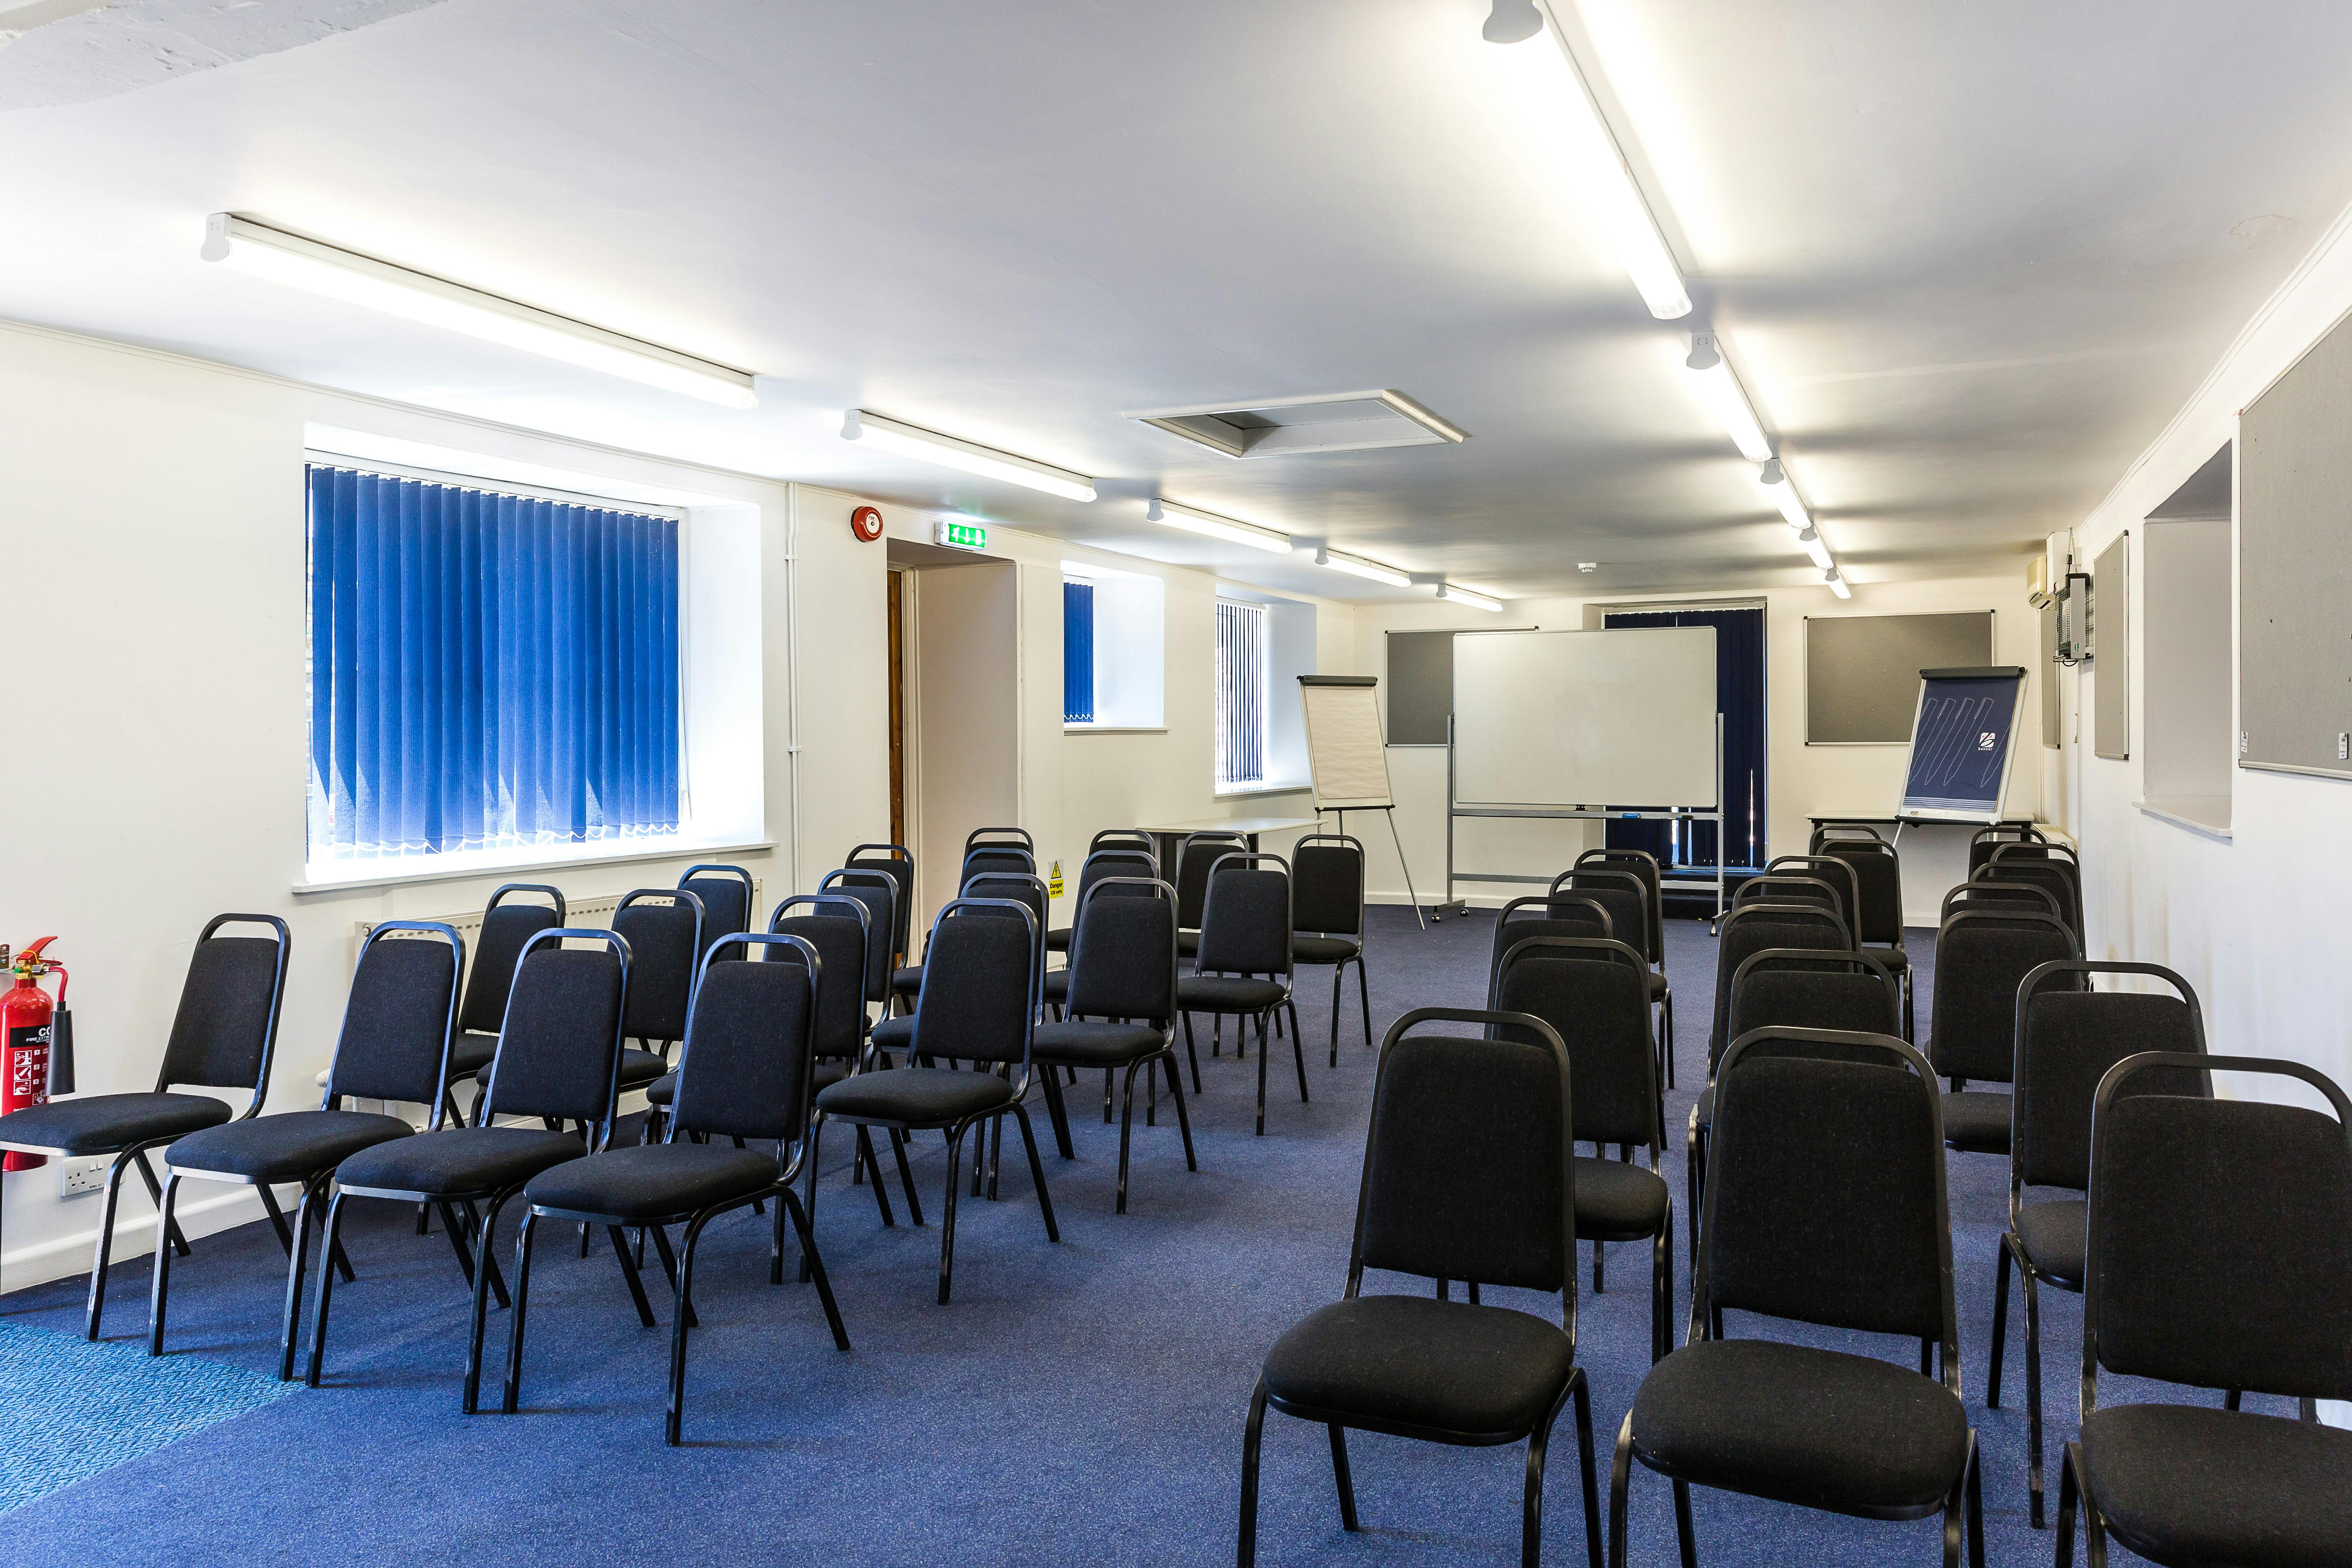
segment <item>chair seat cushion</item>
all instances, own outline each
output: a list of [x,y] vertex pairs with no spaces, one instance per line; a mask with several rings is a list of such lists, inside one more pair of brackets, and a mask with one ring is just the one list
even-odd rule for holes
[[177,1170],[225,1174],[268,1182],[297,1181],[337,1167],[348,1157],[385,1142],[409,1136],[414,1131],[404,1120],[392,1116],[341,1110],[315,1110],[236,1121],[195,1132],[173,1142],[164,1152],[164,1159]]
[[1008,1107],[1013,1103],[1012,1084],[992,1073],[938,1068],[902,1068],[865,1072],[823,1090],[816,1099],[817,1109],[848,1120],[895,1122],[914,1126],[943,1125],[982,1112]]
[[1942,1099],[1945,1141],[1949,1149],[1964,1152],[2007,1154],[2011,1150],[2011,1112],[2012,1100],[2009,1094],[1968,1090],[1946,1093]]
[[1301,963],[1336,964],[1358,959],[1362,952],[1362,941],[1357,937],[1293,934],[1292,945],[1294,962]]
[[1146,1026],[1095,1021],[1050,1022],[1036,1026],[1033,1048],[1036,1059],[1083,1066],[1112,1066],[1148,1057],[1162,1049],[1166,1041],[1160,1031]]
[[1509,1441],[1533,1430],[1555,1405],[1573,1370],[1572,1344],[1559,1324],[1513,1310],[1414,1296],[1370,1296],[1334,1303],[1315,1310],[1283,1335],[1266,1355],[1263,1372],[1270,1395],[1290,1405],[1399,1426],[1427,1428],[1483,1441]]
[[53,1100],[0,1117],[0,1142],[76,1154],[110,1153],[133,1144],[173,1139],[228,1121],[232,1111],[225,1102],[206,1096],[149,1092],[84,1096]]
[[874,1026],[869,1037],[874,1048],[885,1052],[899,1052],[910,1048],[913,1038],[915,1019],[910,1014],[884,1020]]
[[645,1096],[649,1105],[668,1105],[674,1103],[677,1076],[676,1070],[672,1070],[645,1087]]
[[2085,1278],[2087,1201],[2079,1199],[2022,1205],[2016,1220],[2017,1236],[2036,1272],[2060,1283],[2079,1288]]
[[1715,1103],[1715,1086],[1710,1083],[1701,1090],[1696,1100],[1694,1109],[1696,1126],[1703,1131],[1711,1131]]
[[1962,1477],[1969,1432],[1962,1402],[1938,1382],[1888,1362],[1832,1351],[1758,1340],[1702,1341],[1675,1351],[1652,1368],[1641,1385],[1631,1416],[1635,1452],[1644,1462],[1681,1479],[1759,1497],[1834,1510],[1933,1509]]
[[622,1050],[619,1067],[618,1086],[623,1091],[646,1086],[667,1075],[671,1069],[668,1063],[660,1056],[653,1052],[633,1047],[625,1047]]
[[1066,952],[1069,950],[1072,937],[1072,928],[1055,928],[1046,931],[1045,941],[1045,950],[1050,952]]
[[530,1178],[524,1195],[535,1208],[606,1216],[618,1223],[647,1223],[690,1215],[703,1209],[765,1193],[776,1184],[780,1169],[773,1154],[719,1143],[699,1144],[683,1142],[622,1148],[559,1164]]
[[451,1076],[453,1079],[478,1073],[488,1067],[495,1056],[498,1035],[467,1030],[453,1037],[451,1051]]
[[344,1160],[336,1170],[337,1181],[347,1189],[450,1195],[491,1192],[520,1185],[546,1168],[586,1155],[585,1144],[572,1134],[521,1126],[441,1130],[378,1144]]
[[1049,1002],[1059,1003],[1066,1000],[1070,977],[1067,969],[1047,971],[1043,977],[1043,997]]
[[1667,977],[1660,971],[1649,970],[1644,972],[1650,1002],[1655,1003],[1663,1000],[1671,993]]
[[1201,933],[1196,930],[1180,930],[1177,938],[1178,952],[1181,956],[1190,957],[1197,953]]
[[909,994],[919,993],[921,985],[924,969],[922,964],[913,964],[893,970],[891,984],[894,991]]
[[850,1075],[850,1064],[845,1061],[831,1059],[821,1059],[813,1066],[812,1092],[817,1092],[832,1085],[845,1080]]
[[1900,974],[1909,968],[1907,952],[1900,946],[1869,946],[1863,950],[1892,972]]
[[2112,1534],[2136,1552],[2158,1563],[2259,1564],[2268,1568],[2301,1568],[2344,1563],[2352,1549],[2352,1431],[2268,1415],[2186,1405],[2127,1405],[2097,1409],[2081,1426],[2083,1460],[2090,1489]]
[[1671,1202],[1668,1185],[1656,1173],[1630,1163],[1578,1156],[1573,1173],[1577,1235],[1580,1239],[1620,1240],[1656,1236],[1664,1227]]
[[1287,997],[1287,987],[1272,980],[1223,976],[1189,976],[1178,980],[1178,1003],[1180,1011],[1250,1015],[1265,1012]]

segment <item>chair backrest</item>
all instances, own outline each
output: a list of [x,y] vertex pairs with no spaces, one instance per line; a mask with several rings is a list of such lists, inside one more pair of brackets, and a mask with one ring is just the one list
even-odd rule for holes
[[1715,1063],[1733,1037],[1728,1031],[1730,1001],[1739,963],[1755,952],[1775,948],[1840,952],[1854,951],[1847,928],[1832,910],[1822,904],[1751,902],[1735,905],[1725,916],[1718,933],[1718,961],[1709,1044],[1709,1061]]
[[1960,1079],[2008,1083],[2014,1073],[2017,999],[2021,983],[2037,965],[2082,956],[2073,931],[2053,914],[1963,910],[1949,915],[1939,931],[1935,960],[1933,1007],[1928,1057],[1941,1074]]
[[[1420,1008],[1408,1013],[1387,1030],[1380,1052],[1346,1296],[1357,1297],[1366,1267],[1423,1276],[1561,1292],[1563,1325],[1572,1335],[1575,1324],[1573,1151],[1570,1061],[1566,1047],[1549,1024],[1528,1015],[1453,1008]],[[1474,1026],[1476,1037],[1414,1031],[1436,1022]]]
[[[1042,945],[1050,898],[1045,883],[1033,874],[999,871],[979,873],[967,879],[959,898],[985,905],[1009,900],[1020,903],[1028,910],[1039,942]],[[1042,946],[1037,960],[1042,966]]]
[[1999,882],[1978,880],[1958,885],[1948,891],[1939,909],[1939,925],[1962,910],[1997,914],[2038,914],[2063,920],[2060,905],[2047,889],[2021,882]]
[[876,931],[876,936],[885,938],[887,964],[908,951],[916,864],[912,850],[897,844],[869,843],[854,846],[844,862],[844,869],[881,872],[891,879],[895,890],[895,923]]
[[698,895],[682,886],[675,889],[637,889],[625,895],[617,904],[610,926],[626,941],[630,957],[627,1006],[623,1030],[624,1036],[644,1041],[674,1041],[682,1038],[688,1024],[692,992],[702,960],[713,941]]
[[[754,882],[749,871],[740,867],[714,864],[690,866],[681,876],[676,890],[692,893],[699,900],[703,916],[695,960],[698,965],[710,945],[721,936],[748,930],[754,924]],[[694,980],[691,968],[686,979],[690,989]]]
[[1494,984],[1507,952],[1517,942],[1539,936],[1609,940],[1615,938],[1617,929],[1608,910],[1598,901],[1587,896],[1562,894],[1541,896],[1527,896],[1511,900],[1498,912],[1490,952],[1488,1001],[1493,1005]]
[[432,1127],[443,1121],[449,1051],[455,1030],[464,948],[456,929],[444,922],[397,921],[379,922],[369,931],[355,966],[322,1105],[331,1110],[342,1096],[417,1103],[428,1107]]
[[1959,1370],[1939,1097],[1930,1068],[1911,1047],[1894,1036],[1773,1028],[1743,1036],[1726,1050],[1717,1070],[1698,1260],[1694,1274],[1692,1321],[1696,1331],[1708,1332],[1715,1310],[1735,1309],[1834,1328],[1902,1335],[1941,1344],[1945,1384],[1958,1394]]
[[[626,939],[611,931],[555,927],[531,937],[520,956],[494,1058],[487,1071],[474,1124],[487,1128],[498,1115],[552,1118],[593,1125],[593,1148],[609,1142],[614,1108],[628,978]],[[567,939],[593,942],[593,948],[566,949]]]
[[1820,877],[1782,872],[1768,872],[1746,879],[1733,895],[1733,906],[1752,902],[1819,904],[1834,913],[1851,932],[1853,926],[1850,906],[1840,889]]
[[1204,831],[1187,835],[1181,844],[1177,870],[1180,921],[1184,930],[1199,930],[1203,915],[1208,880],[1215,862],[1225,854],[1249,848],[1244,835],[1221,831]]
[[1598,904],[1609,913],[1612,930],[1607,934],[1637,949],[1648,962],[1654,957],[1649,949],[1650,894],[1637,872],[1612,865],[1579,866],[1554,879],[1549,890],[1555,898],[1565,890]]
[[[794,933],[733,933],[706,954],[693,987],[694,1000],[680,1059],[667,1142],[687,1132],[777,1140],[780,1167],[794,1168],[787,1149],[805,1132],[808,1121],[815,1026],[823,987],[823,958],[813,944]],[[787,962],[743,963],[721,961],[740,948]]]
[[1859,942],[1900,944],[1905,931],[1900,858],[1895,848],[1873,834],[1869,838],[1815,837],[1814,856],[1839,859],[1848,867],[1854,880],[1855,911],[1854,934]]
[[1139,828],[1108,828],[1093,834],[1088,845],[1089,854],[1105,849],[1138,849],[1149,854],[1156,854],[1156,841],[1150,832]]
[[[247,1115],[257,1114],[265,1097],[282,1006],[291,939],[285,921],[272,915],[222,913],[206,922],[192,954],[157,1082],[159,1091],[172,1085],[247,1089],[254,1095]],[[275,934],[266,937],[215,935],[225,924],[267,925]]]
[[[459,1016],[460,1030],[495,1035],[505,1013],[516,966],[525,944],[540,932],[564,926],[567,910],[562,890],[549,885],[512,883],[498,887],[489,899],[475,942]],[[541,894],[551,901],[544,904],[520,901],[522,894]]]
[[1861,906],[1859,877],[1852,864],[1841,857],[1809,854],[1802,856],[1781,856],[1771,858],[1764,868],[1768,877],[1780,875],[1811,878],[1827,883],[1837,892],[1839,911],[1860,941]]
[[1901,1034],[1899,985],[1879,959],[1866,952],[1835,952],[1800,949],[1763,949],[1744,958],[1733,974],[1727,1029],[1731,1040],[1763,1027],[1791,1027],[1893,1036]]
[[[2089,1181],[2093,1107],[2099,1082],[2117,1062],[2146,1050],[2200,1055],[2206,1049],[2200,1004],[2186,979],[2161,965],[2116,961],[2062,960],[2039,964],[2017,986],[2014,1026],[2016,1044],[2011,1152],[2013,1195],[2024,1185],[2086,1190]],[[2211,1092],[2204,1075],[2158,1069],[2135,1078],[2135,1091],[2202,1097]],[[2104,973],[2149,976],[2165,982],[2176,995],[2089,990],[2089,977]]]
[[[1568,1051],[1575,1089],[1572,1121],[1575,1141],[1657,1146],[1660,1131],[1659,1089],[1650,1023],[1646,959],[1628,943],[1607,940],[1538,937],[1516,942],[1502,958],[1488,1005],[1496,1011],[1529,1015],[1549,1026]],[[1512,1026],[1495,1026],[1495,1033],[1537,1044],[1535,1037]]]
[[1571,868],[1580,868],[1590,865],[1631,872],[1640,879],[1647,892],[1649,903],[1646,934],[1643,946],[1649,963],[1655,964],[1664,962],[1663,918],[1663,874],[1656,858],[1643,850],[1601,847],[1580,853]]
[[1293,925],[1290,875],[1286,862],[1279,856],[1243,851],[1222,854],[1211,871],[1196,958],[1196,970],[1202,973],[1223,972],[1249,974],[1286,975],[1291,973]]
[[[866,1037],[869,954],[875,943],[871,913],[865,902],[844,892],[793,895],[779,902],[771,916],[767,931],[772,934],[791,936],[817,955],[822,963],[811,1047],[818,1057],[837,1059],[855,1058]],[[793,961],[800,948],[767,945],[766,956],[772,961]]]
[[1352,835],[1317,833],[1302,835],[1293,847],[1295,928],[1301,932],[1358,936],[1364,932],[1366,856],[1362,842]]
[[[2315,1398],[2352,1399],[2352,1103],[2329,1078],[2300,1064],[2256,1058],[2150,1052],[2126,1058],[2105,1075],[2094,1101],[2081,1409],[2094,1410],[2097,1369],[2197,1386]],[[2326,1103],[2333,1115],[2288,1104],[2132,1092],[2134,1079],[2165,1069],[2268,1075],[2297,1080]]]
[[1885,838],[1874,825],[1862,822],[1845,822],[1831,820],[1818,823],[1814,827],[1809,840],[1808,853],[1815,855],[1832,852],[1827,847],[1836,842],[1885,843]]
[[[905,931],[906,919],[900,901],[898,879],[882,868],[842,868],[827,873],[819,882],[818,891],[851,898],[867,909],[869,932]],[[891,979],[896,958],[904,954],[904,948],[887,942],[873,942],[868,944],[866,959],[864,1002],[875,1005],[887,1004],[891,998]]]
[[2059,915],[2080,936],[2082,929],[2079,884],[2074,864],[2068,860],[2045,854],[2036,857],[2019,858],[2017,851],[2039,847],[2006,845],[1999,847],[1979,875],[1984,880],[2037,887],[2048,892],[2057,906]]
[[1124,882],[1158,881],[1156,857],[1147,851],[1139,851],[1128,847],[1090,851],[1080,868],[1073,910],[1083,906],[1093,888],[1107,879],[1117,879]]
[[964,898],[943,905],[927,937],[922,984],[917,998],[911,1049],[913,1058],[1019,1063],[1019,1083],[1025,1088],[1034,1026],[1042,997],[1042,931],[1028,903],[1012,900]]
[[982,845],[967,852],[961,863],[960,886],[968,885],[975,876],[996,874],[1035,875],[1036,864],[1034,853],[1025,848],[1012,845]]
[[2005,846],[2015,845],[2029,847],[2024,853],[2048,853],[2049,840],[2037,828],[2022,824],[2003,824],[1980,828],[1971,835],[1968,861],[1969,879],[1975,879],[1996,851]]
[[977,847],[1016,847],[1030,853],[1034,862],[1034,842],[1033,836],[1025,829],[1015,826],[977,828],[969,833],[964,843],[964,852],[968,856]]
[[1155,879],[1115,878],[1098,880],[1079,901],[1071,938],[1069,986],[1065,1004],[1067,1016],[1141,1020],[1164,1028],[1176,1017],[1177,931],[1174,888]]

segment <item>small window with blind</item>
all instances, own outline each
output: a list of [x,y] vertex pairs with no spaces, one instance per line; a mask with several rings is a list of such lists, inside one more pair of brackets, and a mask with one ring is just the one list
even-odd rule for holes
[[1065,561],[1062,601],[1065,732],[1111,734],[1161,728],[1164,715],[1164,593],[1160,577],[1076,561]]
[[681,517],[654,509],[492,489],[453,476],[417,476],[313,462],[309,470],[310,695],[308,851],[313,880],[459,865],[656,848],[678,837],[684,814],[681,667]]
[[1267,692],[1266,613],[1264,606],[1220,599],[1216,603],[1215,765],[1217,785],[1222,789],[1263,784],[1265,777],[1265,724]]
[[1095,640],[1095,587],[1093,583],[1065,579],[1064,587],[1064,658],[1065,723],[1090,724],[1096,721]]

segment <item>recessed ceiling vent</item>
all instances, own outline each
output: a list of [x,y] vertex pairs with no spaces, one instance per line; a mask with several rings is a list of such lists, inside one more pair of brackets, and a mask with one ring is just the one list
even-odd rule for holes
[[1468,434],[1396,390],[1371,390],[1280,400],[1129,412],[1126,415],[1234,458],[1261,458],[1304,454],[1366,450],[1405,446],[1461,443]]

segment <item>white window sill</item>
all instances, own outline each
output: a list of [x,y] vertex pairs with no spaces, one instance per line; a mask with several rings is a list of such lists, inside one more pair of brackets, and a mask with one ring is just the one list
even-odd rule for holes
[[2155,797],[2135,803],[2138,810],[2153,817],[2221,842],[2231,842],[2232,796],[2216,795]]
[[1259,797],[1268,795],[1308,793],[1312,787],[1308,783],[1281,783],[1263,785],[1232,785],[1220,788],[1214,794],[1213,798],[1220,800]]
[[1064,730],[1065,735],[1100,734],[1164,734],[1168,732],[1164,726],[1124,726],[1093,723],[1066,723]]
[[292,893],[299,896],[502,876],[511,873],[537,872],[775,849],[774,840],[755,842],[669,843],[657,847],[631,849],[607,854],[580,854],[535,859],[487,860],[467,864],[418,864],[413,870],[378,871],[373,867],[355,865],[350,878],[308,879],[292,885]]

